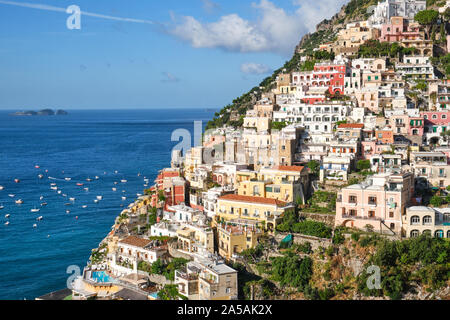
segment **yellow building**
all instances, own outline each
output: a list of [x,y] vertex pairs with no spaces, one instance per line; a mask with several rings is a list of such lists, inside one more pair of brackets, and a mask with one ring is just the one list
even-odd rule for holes
[[208,253],[206,252],[214,253],[214,235],[213,230],[209,227],[203,227],[191,225],[185,225],[177,230],[178,244],[178,249],[184,251],[189,254],[194,253]]
[[216,222],[230,221],[236,219],[246,219],[260,222],[265,225],[268,230],[274,230],[277,224],[278,224],[286,211],[295,209],[294,205],[289,205],[285,202],[279,200],[260,197],[248,196],[232,194],[228,194],[218,198],[216,212]]
[[295,202],[299,196],[304,202],[305,198],[305,193],[307,192],[309,183],[309,176],[307,168],[300,166],[279,166],[272,168],[264,168],[260,169],[259,173],[251,174],[251,171],[246,175],[247,172],[242,172],[237,187],[238,191],[238,195],[260,197],[279,200],[286,202]]
[[[218,235],[218,243],[219,255],[230,261],[234,254],[238,254],[245,250],[255,247],[258,243],[258,238],[262,235],[262,231],[257,225],[257,223],[246,220],[234,220],[229,224],[220,224],[217,229]],[[238,224],[243,221],[246,221],[245,224]]]

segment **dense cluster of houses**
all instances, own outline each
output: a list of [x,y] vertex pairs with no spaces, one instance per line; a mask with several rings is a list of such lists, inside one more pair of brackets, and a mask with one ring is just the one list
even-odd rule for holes
[[[260,236],[275,229],[287,212],[295,210],[299,204],[305,204],[319,185],[330,181],[341,187],[337,195],[335,225],[363,229],[405,237],[415,237],[425,232],[438,237],[450,238],[450,210],[423,206],[422,199],[416,192],[418,188],[445,191],[450,184],[450,147],[448,143],[450,124],[450,82],[443,80],[431,63],[433,41],[426,38],[423,27],[414,21],[414,15],[426,7],[426,1],[400,0],[387,0],[378,4],[369,20],[350,23],[338,33],[336,42],[322,44],[316,49],[335,53],[333,61],[317,61],[312,70],[278,74],[275,88],[266,94],[244,115],[242,128],[227,126],[205,131],[202,144],[184,152],[174,149],[171,166],[160,171],[149,193],[126,210],[128,225],[138,221],[140,215],[152,207],[158,210],[157,221],[145,236],[134,236],[120,223],[108,236],[108,255],[106,269],[113,275],[119,277],[136,272],[139,261],[153,263],[158,259],[164,261],[173,256],[189,257],[192,261],[183,269],[176,272],[175,281],[180,293],[191,299],[237,299],[237,272],[224,263],[237,258],[242,251],[256,246]],[[370,39],[417,48],[416,54],[393,57],[356,58],[359,48]],[[349,184],[351,174],[357,170],[357,162],[367,160],[370,164],[370,173],[364,182]],[[178,238],[168,244],[147,240],[149,236]],[[312,161],[318,162],[318,172],[314,173],[308,165]],[[412,98],[411,91],[420,96],[420,103]],[[418,82],[427,85],[417,90]],[[302,63],[310,58],[303,56]]]

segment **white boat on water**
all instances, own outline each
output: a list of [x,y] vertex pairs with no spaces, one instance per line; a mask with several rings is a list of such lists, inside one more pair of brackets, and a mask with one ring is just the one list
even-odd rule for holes
[[0,186],[0,190],[3,190],[5,188],[2,186]]
[[48,203],[45,202],[41,203],[41,206],[46,206],[47,204]]
[[75,198],[74,197],[70,197],[69,200],[71,201],[75,201]]
[[115,181],[114,184],[117,185],[119,183]]
[[49,176],[48,179],[55,180],[56,180],[56,178]]
[[70,210],[66,210],[66,214],[69,214],[70,212]]
[[65,180],[67,181],[71,181],[71,178],[70,177],[66,177]]
[[125,201],[126,199],[126,197],[122,197],[122,200]]
[[36,212],[39,212],[41,210],[38,208],[34,208],[29,211],[34,213]]
[[0,210],[4,208],[4,206],[2,205],[0,205]]
[[63,192],[60,190],[58,190],[57,193],[60,194]]
[[88,178],[85,180],[89,182],[93,180],[89,178]]
[[84,188],[85,191],[89,191],[89,188]]
[[52,183],[49,185],[53,186],[56,186],[56,183]]
[[6,214],[5,217],[5,218],[9,218],[10,216],[10,214]]
[[12,198],[16,196],[13,194],[8,194],[8,196]]
[[40,199],[40,200],[44,200],[42,199],[44,198],[41,194]]
[[98,203],[99,201],[100,200],[94,199],[94,203]]
[[115,173],[117,174],[118,172],[116,169]]
[[102,200],[104,198],[102,196],[98,196],[96,197],[98,200]]
[[37,228],[37,224],[33,224],[33,228]]
[[67,197],[67,194],[62,194],[63,197]]
[[8,221],[4,223],[6,224],[4,225],[9,225],[9,221]]
[[142,196],[142,194],[138,193],[137,194],[138,197]]
[[21,199],[19,199],[14,202],[17,204],[23,204],[23,200]]
[[43,218],[43,216],[38,216],[40,217],[36,218],[37,221],[41,221]]
[[117,188],[112,188],[112,191],[116,192],[117,190]]
[[44,176],[41,174],[38,175],[39,179],[42,179]]
[[128,181],[126,179],[122,179],[121,181],[122,183],[126,183]]
[[95,179],[99,179],[99,176],[95,176]]
[[55,186],[52,186],[51,188],[52,190],[56,190],[59,189]]
[[87,208],[87,205],[83,205],[82,208]]

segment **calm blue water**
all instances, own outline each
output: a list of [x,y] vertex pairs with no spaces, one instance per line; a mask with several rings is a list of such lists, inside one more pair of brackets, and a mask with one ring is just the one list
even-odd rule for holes
[[[106,236],[120,211],[135,199],[144,190],[144,177],[149,178],[151,186],[158,170],[170,165],[170,152],[177,142],[171,142],[172,131],[180,127],[193,132],[193,120],[202,120],[204,125],[214,114],[203,109],[191,110],[170,110],[72,111],[67,116],[41,117],[9,117],[8,112],[0,111],[0,184],[5,188],[0,193],[0,205],[5,206],[0,212],[0,299],[32,299],[43,294],[66,287],[67,267],[76,264],[82,269],[85,265],[92,249]],[[62,194],[50,189],[50,183],[56,183]],[[75,197],[74,205],[66,206],[70,197]],[[103,199],[96,204],[93,199],[102,194]],[[19,206],[13,201],[20,198],[25,202]],[[34,213],[29,211],[35,207],[41,208],[40,212]],[[85,183],[83,187],[75,186],[77,182]],[[35,221],[38,216],[43,216],[43,221]],[[47,206],[41,207],[40,202],[48,202]],[[43,179],[38,179],[38,174],[45,174]],[[64,177],[71,177],[72,181],[65,181]],[[121,179],[127,179],[128,183],[120,183]],[[54,177],[59,180],[49,180],[48,176]],[[20,179],[20,183],[14,183],[15,178]],[[89,192],[83,191],[84,187],[89,187]],[[128,200],[122,201],[122,196],[126,196]],[[7,194],[16,194],[13,199]],[[9,219],[5,218],[6,213],[11,215]],[[8,219],[11,224],[3,225]],[[117,188],[117,192],[112,191],[113,186]],[[87,183],[86,178],[94,179]],[[35,165],[41,166],[36,170]]]

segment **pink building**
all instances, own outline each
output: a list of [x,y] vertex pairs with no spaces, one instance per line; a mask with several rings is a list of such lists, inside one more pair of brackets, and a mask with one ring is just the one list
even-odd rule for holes
[[409,117],[409,123],[407,124],[408,132],[409,135],[417,135],[422,136],[424,133],[424,118],[422,117]]
[[353,227],[359,229],[367,229],[371,228],[375,231],[400,235],[402,230],[402,217],[405,213],[406,208],[410,202],[414,192],[414,174],[409,172],[396,174],[388,173],[377,174],[367,179],[364,183],[351,185],[341,190],[338,194],[336,205],[336,209],[335,226],[342,226]]
[[383,25],[381,31],[380,42],[399,42],[402,40],[415,40],[421,37],[422,35],[419,29],[419,25],[409,25],[407,21],[405,21],[403,17],[391,17],[391,23]]

